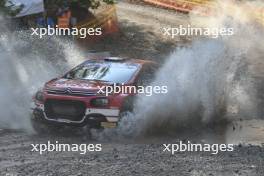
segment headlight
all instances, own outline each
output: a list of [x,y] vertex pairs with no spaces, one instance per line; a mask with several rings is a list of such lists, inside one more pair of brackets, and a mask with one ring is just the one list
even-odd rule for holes
[[43,92],[42,91],[38,91],[35,96],[35,99],[39,101],[43,101],[44,99]]
[[107,98],[96,98],[91,100],[91,105],[97,107],[103,107],[108,106],[109,101],[108,100]]

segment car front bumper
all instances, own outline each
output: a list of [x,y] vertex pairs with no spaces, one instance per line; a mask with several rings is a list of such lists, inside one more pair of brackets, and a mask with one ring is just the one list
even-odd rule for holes
[[69,120],[70,119],[65,119],[62,117],[47,117],[44,106],[43,104],[39,104],[32,102],[31,107],[33,111],[34,118],[37,118],[46,122],[51,123],[63,124],[73,126],[77,125],[78,126],[91,125],[100,126],[104,127],[109,128],[115,127],[117,123],[120,119],[119,113],[120,113],[119,109],[107,109],[91,108],[87,108],[85,112],[85,114],[81,120],[77,121]]

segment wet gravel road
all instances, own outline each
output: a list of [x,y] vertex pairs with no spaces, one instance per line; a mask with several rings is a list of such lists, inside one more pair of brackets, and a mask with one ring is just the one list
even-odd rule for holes
[[198,176],[209,175],[230,176],[234,175],[253,176],[260,176],[264,175],[264,148],[256,146],[237,146],[233,152],[223,152],[215,155],[205,152],[187,152],[177,153],[173,155],[167,152],[163,152],[163,148],[162,144],[148,144],[133,142],[125,144],[117,142],[103,143],[101,152],[90,152],[82,155],[77,152],[46,152],[41,155],[37,152],[32,152],[31,144],[47,143],[47,141],[58,141],[61,143],[74,143],[78,144],[85,143],[102,143],[95,140],[89,140],[76,136],[43,136],[29,135],[23,132],[8,131],[0,130],[0,175],[38,175],[42,176],[51,175],[89,175],[93,176],[100,175],[177,175],[189,175]]

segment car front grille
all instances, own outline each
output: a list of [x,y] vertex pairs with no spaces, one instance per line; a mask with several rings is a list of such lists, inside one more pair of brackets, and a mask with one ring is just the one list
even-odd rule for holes
[[80,101],[64,100],[60,100],[48,99],[45,103],[45,112],[46,116],[50,119],[65,119],[73,121],[81,121],[85,115],[86,108],[85,103]]
[[60,89],[51,89],[47,88],[44,90],[46,90],[48,94],[61,95],[76,96],[95,96],[96,94],[96,92],[94,91],[80,90],[76,90],[68,88]]

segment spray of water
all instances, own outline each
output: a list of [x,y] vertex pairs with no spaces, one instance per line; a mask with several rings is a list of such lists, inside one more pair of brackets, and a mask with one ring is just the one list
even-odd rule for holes
[[[259,87],[264,86],[257,83],[263,78],[261,70],[256,68],[263,68],[264,64],[264,45],[263,41],[264,37],[263,28],[256,21],[246,9],[249,4],[239,3],[235,4],[228,1],[219,1],[219,11],[216,11],[214,16],[208,17],[197,17],[197,15],[190,15],[192,26],[200,27],[223,28],[233,28],[235,33],[233,36],[225,37],[220,37],[216,39],[205,38],[194,41],[189,47],[177,49],[167,57],[163,66],[157,74],[153,85],[164,85],[168,86],[168,92],[166,95],[162,94],[155,94],[151,97],[143,96],[138,97],[135,107],[135,112],[123,118],[117,133],[127,136],[140,136],[148,134],[159,134],[163,132],[173,132],[180,128],[190,129],[206,125],[224,120],[248,119],[263,118],[263,111],[260,104],[263,100],[260,95],[262,92]],[[111,131],[105,131],[104,136],[111,134]]]
[[[166,59],[164,64],[157,74],[153,85],[167,85],[169,90],[168,94],[164,95],[155,94],[150,97],[138,97],[135,107],[135,113],[127,116],[121,121],[119,129],[112,131],[105,131],[105,133],[110,135],[114,133],[140,135],[152,132],[170,131],[179,127],[189,127],[193,124],[199,123],[204,124],[223,119],[246,118],[260,118],[263,114],[259,105],[259,94],[256,82],[256,76],[259,76],[258,66],[263,63],[263,28],[258,26],[255,22],[255,19],[245,12],[245,4],[235,4],[235,8],[232,12],[226,11],[229,2],[220,1],[219,4],[223,4],[215,16],[201,19],[191,15],[191,21],[193,25],[209,27],[232,27],[236,30],[234,36],[225,37],[221,37],[217,39],[199,39],[193,42],[189,47],[177,49]],[[72,44],[52,38],[48,38],[40,40],[32,38],[29,34],[22,32],[15,33],[1,32],[0,43],[0,57],[1,61],[0,70],[0,80],[1,84],[0,91],[0,112],[1,110],[0,122],[1,126],[9,128],[29,128],[29,110],[30,95],[46,81],[60,74],[73,65],[80,62],[81,54]]]
[[[30,32],[22,31],[11,32],[3,25],[1,25],[0,40],[0,85],[0,128],[17,129],[22,129],[31,130],[31,126],[29,121],[30,117],[30,109],[31,97],[38,89],[42,87],[45,82],[61,74],[70,68],[80,63],[81,59],[86,58],[81,54],[83,54],[72,42],[59,39],[52,37],[47,37],[43,39],[36,38],[30,35]],[[0,24],[4,24],[5,20],[1,18]]]

